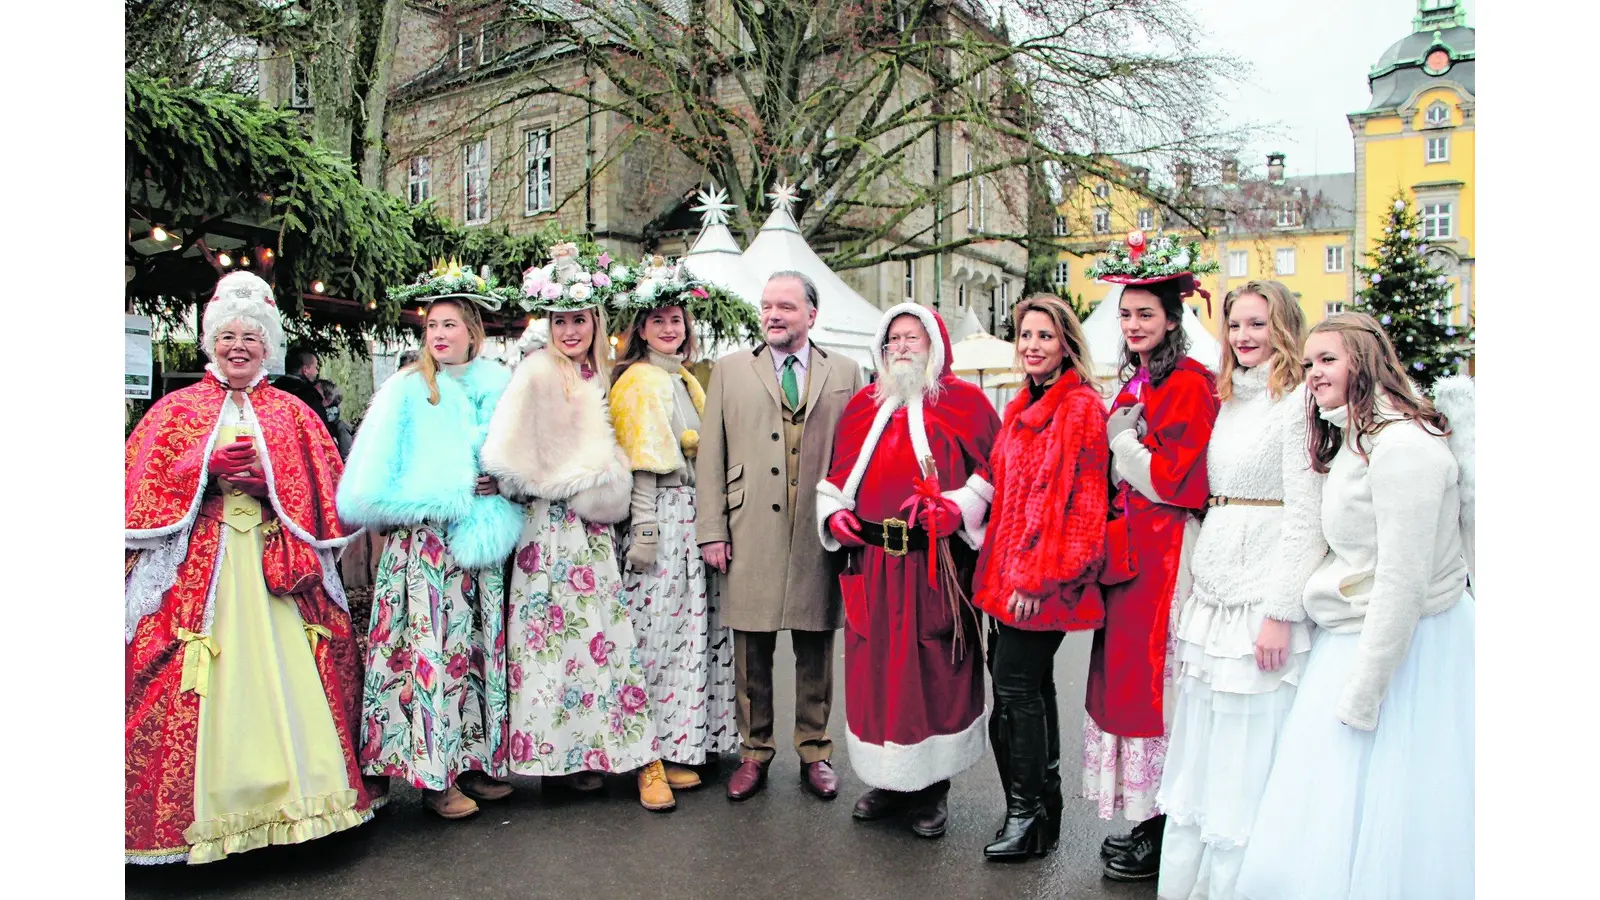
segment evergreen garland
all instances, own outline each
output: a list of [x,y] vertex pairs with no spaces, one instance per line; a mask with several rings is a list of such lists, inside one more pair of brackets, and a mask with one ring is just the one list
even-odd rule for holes
[[1472,354],[1475,335],[1471,325],[1453,325],[1451,319],[1458,305],[1451,301],[1448,277],[1426,260],[1427,247],[1416,211],[1402,196],[1396,195],[1379,247],[1368,255],[1368,264],[1356,266],[1358,287],[1354,309],[1374,317],[1389,336],[1409,376],[1425,390],[1439,378],[1457,372]]

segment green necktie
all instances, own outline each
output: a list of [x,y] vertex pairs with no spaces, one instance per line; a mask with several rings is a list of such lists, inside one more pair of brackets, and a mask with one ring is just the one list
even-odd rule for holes
[[797,409],[799,401],[799,390],[794,369],[797,357],[790,355],[784,360],[781,382],[781,387],[791,409]]

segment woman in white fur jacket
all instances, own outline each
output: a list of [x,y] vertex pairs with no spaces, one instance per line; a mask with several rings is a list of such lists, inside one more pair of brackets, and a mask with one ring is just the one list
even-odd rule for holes
[[[1303,355],[1315,404],[1309,439],[1313,469],[1327,474],[1322,493],[1322,530],[1330,550],[1307,583],[1304,605],[1319,627],[1256,819],[1238,883],[1238,896],[1255,899],[1356,898],[1363,900],[1464,900],[1473,896],[1474,806],[1474,600],[1468,592],[1461,523],[1460,480],[1465,461],[1456,459],[1447,438],[1469,415],[1452,422],[1412,388],[1386,335],[1370,316],[1352,313],[1334,316],[1313,328]],[[1457,435],[1454,444],[1470,448],[1470,436]]]
[[599,788],[603,774],[660,766],[655,731],[633,630],[621,598],[622,582],[610,525],[627,518],[633,481],[628,459],[616,440],[606,401],[605,318],[596,301],[586,293],[576,299],[565,292],[539,303],[549,316],[534,323],[522,342],[531,350],[521,360],[491,421],[482,459],[507,495],[526,504],[522,535],[512,559],[506,606],[506,658],[510,716],[509,771],[523,775],[564,778],[564,784],[584,791]]
[[1181,608],[1177,628],[1177,703],[1158,804],[1167,814],[1157,896],[1171,900],[1226,900],[1232,896],[1261,795],[1311,644],[1302,598],[1307,579],[1326,554],[1319,520],[1321,477],[1311,469],[1307,448],[1307,402],[1300,356],[1305,327],[1299,304],[1281,281],[1251,281],[1227,295],[1222,310],[1224,351],[1217,392],[1222,405],[1206,452],[1210,497],[1191,563],[1192,589]]

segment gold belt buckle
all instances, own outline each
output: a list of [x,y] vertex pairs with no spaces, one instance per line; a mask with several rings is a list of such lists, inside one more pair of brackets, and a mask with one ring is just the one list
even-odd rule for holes
[[897,518],[884,519],[883,525],[884,533],[884,550],[889,556],[902,557],[907,555],[909,543],[908,522]]

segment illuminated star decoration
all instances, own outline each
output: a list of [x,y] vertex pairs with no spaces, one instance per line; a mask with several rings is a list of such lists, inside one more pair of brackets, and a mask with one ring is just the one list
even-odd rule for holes
[[690,211],[702,213],[702,226],[726,225],[728,221],[728,212],[735,208],[727,202],[728,194],[722,188],[712,185],[709,191],[704,189],[698,192],[696,199],[701,203],[697,206],[691,207]]
[[780,210],[786,213],[792,213],[792,206],[798,199],[798,191],[796,187],[785,182],[780,181],[775,184],[773,190],[766,195],[775,210]]

